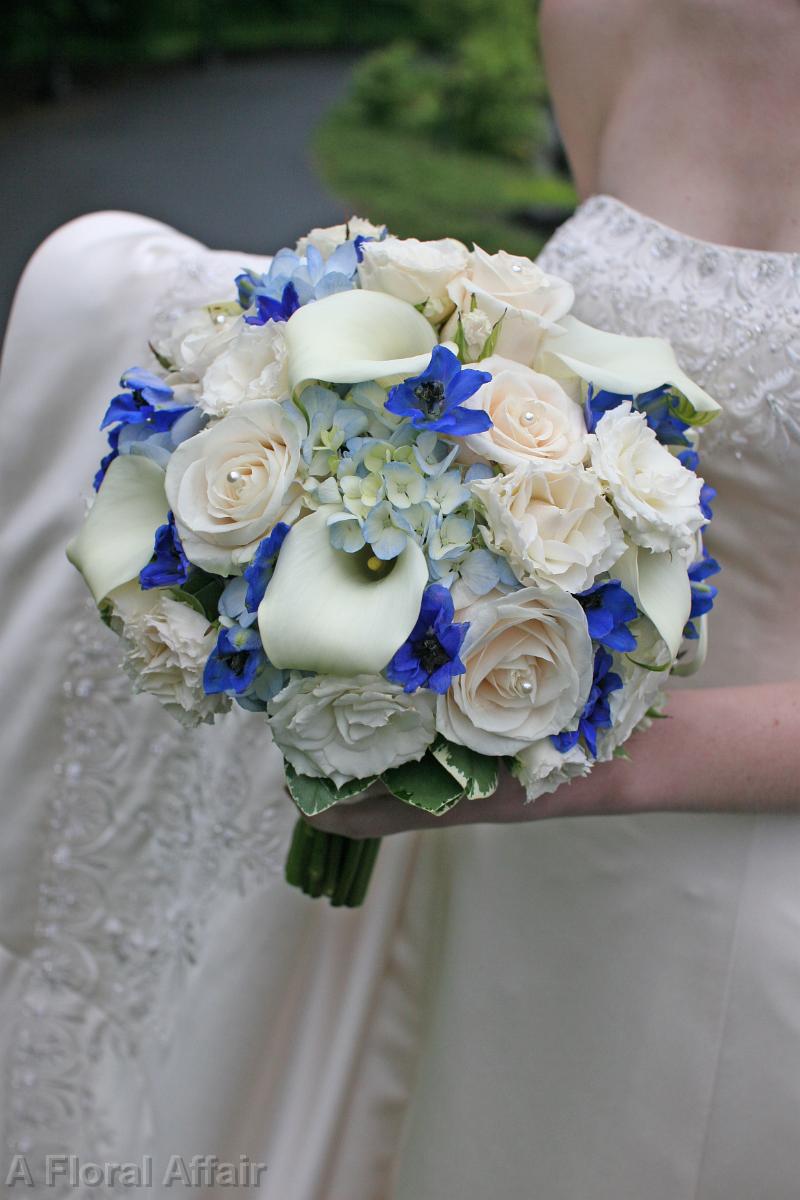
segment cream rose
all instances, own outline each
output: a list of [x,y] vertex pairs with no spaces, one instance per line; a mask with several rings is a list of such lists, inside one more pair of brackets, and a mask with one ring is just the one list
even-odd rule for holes
[[340,224],[328,227],[318,227],[311,230],[309,234],[300,238],[296,245],[296,253],[301,256],[306,256],[309,246],[313,246],[324,258],[328,258],[338,246],[347,240],[348,234],[351,239],[360,234],[365,237],[379,238],[384,230],[385,226],[377,226],[366,219],[354,216],[346,224]]
[[489,460],[510,468],[524,463],[543,466],[576,465],[584,462],[588,452],[588,437],[582,410],[556,381],[496,354],[480,362],[481,369],[489,372],[493,378],[466,401],[465,407],[485,410],[492,419],[492,427],[485,432],[460,439],[460,455],[464,461]]
[[269,399],[242,402],[232,413],[180,445],[169,460],[165,481],[166,492],[186,554],[191,562],[213,573],[228,575],[249,561],[262,538],[281,520],[291,524],[300,512],[302,487],[297,478],[301,463],[300,445],[304,430],[301,420],[287,407]]
[[610,568],[625,551],[626,545],[621,527],[594,474],[580,467],[554,471],[540,471],[527,466],[518,466],[511,473],[473,482],[471,487],[485,514],[489,526],[482,531],[488,547],[507,558],[518,579],[524,584],[551,582],[574,594],[589,587],[598,574]]
[[584,612],[579,602],[559,588],[529,587],[504,595],[493,593],[456,614],[456,620],[471,622],[460,657],[467,669],[437,701],[437,728],[447,739],[487,755],[513,755],[539,739],[574,726],[590,692],[593,670],[593,651]]
[[[574,290],[568,282],[547,274],[527,258],[509,254],[503,251],[490,255],[476,246],[471,256],[467,271],[448,286],[449,295],[458,310],[464,313],[475,307],[486,313],[493,325],[502,319],[496,350],[500,354],[526,364],[532,363],[544,334],[559,330],[557,321],[571,310],[574,299]],[[446,337],[454,337],[455,315],[446,328]]]
[[564,783],[589,774],[592,764],[582,747],[577,744],[565,753],[559,752],[547,736],[518,753],[511,771],[525,789],[527,802],[531,802],[543,795],[551,793]]
[[271,321],[262,326],[250,326],[243,320],[239,320],[231,337],[207,368],[202,378],[199,405],[207,414],[220,417],[245,401],[266,398],[278,400],[289,395],[287,352],[283,323]]
[[350,678],[332,676],[296,677],[269,703],[268,720],[274,740],[294,769],[301,774],[330,779],[338,787],[351,780],[368,778],[412,760],[420,760],[435,736],[434,701],[432,693],[423,690],[407,695],[402,688],[377,675],[358,675]]
[[358,270],[361,288],[389,293],[415,306],[424,305],[424,314],[432,323],[439,324],[453,311],[454,304],[448,293],[448,286],[454,278],[466,270],[469,254],[466,247],[455,239],[449,238],[433,241],[389,237],[381,241],[366,242],[363,246],[363,258]]
[[648,426],[644,415],[632,410],[628,400],[605,413],[590,440],[592,466],[611,496],[623,527],[636,544],[656,552],[675,551],[689,552],[694,543],[694,536],[705,520],[700,507],[701,479],[683,466],[667,448],[658,442],[655,432]]
[[111,595],[114,626],[120,631],[125,648],[123,665],[137,691],[151,694],[186,727],[212,722],[217,714],[227,711],[232,704],[225,695],[206,695],[202,684],[205,664],[215,645],[216,635],[206,618],[189,605],[173,599],[164,588],[142,593],[135,583],[119,589]]

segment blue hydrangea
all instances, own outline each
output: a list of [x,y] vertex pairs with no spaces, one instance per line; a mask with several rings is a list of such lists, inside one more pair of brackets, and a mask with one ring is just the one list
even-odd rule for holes
[[255,312],[244,318],[250,324],[263,324],[268,320],[285,320],[300,306],[332,294],[353,289],[357,284],[357,267],[363,255],[362,246],[365,238],[361,237],[341,243],[326,260],[313,245],[309,245],[306,254],[302,256],[287,248],[280,250],[273,259],[267,272],[259,275],[249,269],[236,276],[239,304],[247,311],[253,308]]
[[706,582],[709,577],[718,573],[722,569],[716,560],[704,550],[702,557],[690,566],[688,573],[691,587],[691,602],[690,617],[684,629],[684,637],[697,640],[698,632],[693,620],[711,611],[718,592],[717,587]]
[[635,620],[638,614],[637,606],[633,598],[623,587],[619,580],[608,580],[597,583],[577,596],[586,614],[589,634],[592,640],[618,652],[629,652],[636,648],[636,639],[628,627],[629,623]]
[[245,322],[250,325],[263,326],[269,321],[285,322],[301,305],[294,285],[291,281],[286,283],[279,298],[274,297],[259,290],[255,291],[252,302],[255,308],[255,313],[244,317]]
[[634,410],[641,412],[661,443],[665,445],[689,446],[690,442],[686,435],[689,425],[675,414],[675,407],[679,398],[670,385],[664,385],[638,395],[617,393],[601,389],[595,389],[591,383],[588,388],[584,409],[586,425],[589,432],[593,432],[605,413],[625,402],[630,402]]
[[465,667],[458,655],[470,624],[454,622],[454,607],[450,592],[444,587],[432,584],[423,595],[419,617],[408,639],[395,654],[386,669],[387,679],[402,685],[408,694],[423,686],[439,694],[445,693],[451,685],[453,677],[464,673]]
[[577,729],[551,736],[552,743],[560,753],[565,753],[572,749],[582,738],[592,758],[597,756],[597,735],[600,730],[610,728],[612,724],[610,709],[610,694],[623,687],[623,682],[619,675],[611,670],[613,659],[611,654],[600,646],[595,652],[593,679],[592,685],[588,699],[582,711]]
[[153,558],[141,571],[139,577],[140,586],[144,590],[160,587],[179,586],[187,581],[191,566],[185,554],[175,523],[174,514],[170,510],[167,522],[158,528],[155,533]]
[[492,378],[489,373],[462,367],[457,357],[443,345],[437,345],[433,350],[429,365],[420,375],[409,378],[390,389],[385,406],[389,412],[408,419],[414,428],[420,430],[432,430],[452,436],[465,436],[487,431],[492,425],[491,417],[484,410],[463,408],[463,404]]

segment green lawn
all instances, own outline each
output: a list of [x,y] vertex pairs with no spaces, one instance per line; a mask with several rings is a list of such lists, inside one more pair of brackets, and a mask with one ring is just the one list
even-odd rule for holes
[[554,176],[536,176],[531,170],[489,156],[444,149],[414,136],[364,126],[344,112],[335,113],[317,132],[313,149],[324,180],[349,210],[378,222],[385,222],[394,234],[425,239],[454,236],[468,243],[476,242],[491,252],[498,249],[533,256],[539,251],[542,239],[513,219],[514,214],[536,205],[573,207],[576,201],[572,185]]

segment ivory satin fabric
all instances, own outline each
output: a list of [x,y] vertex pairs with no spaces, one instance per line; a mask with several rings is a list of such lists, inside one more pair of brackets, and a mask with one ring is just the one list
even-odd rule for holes
[[[53,1196],[38,1170],[46,1152],[110,1162],[153,1156],[156,1184],[141,1195],[176,1195],[157,1181],[170,1156],[202,1154],[267,1163],[259,1194],[270,1200],[762,1200],[797,1200],[800,1164],[800,823],[792,817],[655,815],[460,829],[386,839],[365,908],[344,914],[286,887],[280,873],[294,814],[281,792],[280,760],[259,723],[240,711],[211,730],[185,733],[146,697],[131,697],[115,639],[100,624],[64,554],[104,445],[96,426],[124,368],[141,364],[153,325],[186,305],[225,298],[237,270],[260,262],[254,255],[214,252],[147,218],[108,212],[72,222],[42,245],[23,276],[9,327],[0,378],[2,477],[2,835],[0,847],[0,1154],[27,1153],[39,1183],[25,1195]],[[584,204],[543,253],[544,266],[576,282],[579,316],[610,329],[669,336],[684,366],[724,404],[727,419],[706,440],[705,475],[721,490],[710,545],[725,567],[704,685],[797,678],[800,660],[794,605],[800,582],[795,523],[800,504],[800,255],[755,255],[685,238],[606,197]]]

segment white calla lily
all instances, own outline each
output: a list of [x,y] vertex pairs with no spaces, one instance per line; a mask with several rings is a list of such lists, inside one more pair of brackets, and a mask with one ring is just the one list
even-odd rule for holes
[[683,394],[698,414],[708,414],[707,420],[721,407],[680,368],[670,343],[658,337],[632,337],[599,330],[568,315],[559,320],[564,333],[550,335],[543,341],[535,367],[562,380],[577,376],[597,388],[617,393],[637,395],[668,384]]
[[98,604],[114,589],[135,579],[153,555],[155,530],[166,521],[168,506],[164,486],[164,472],[153,460],[141,455],[123,455],[111,462],[92,506],[79,533],[69,544],[66,551],[69,561],[80,571]]
[[333,383],[350,383],[408,377],[422,372],[429,363],[432,349],[437,343],[436,334],[427,320],[409,303],[384,293],[358,289],[334,294],[299,308],[286,323],[289,380],[292,391],[311,380]]
[[331,547],[328,519],[337,510],[327,505],[296,523],[281,549],[272,578],[258,612],[259,631],[267,656],[276,667],[345,676],[381,672],[409,635],[419,615],[421,599],[429,577],[423,550],[410,538],[387,575],[372,578],[361,557]]
[[686,562],[679,555],[668,552],[656,553],[632,545],[613,566],[612,574],[621,580],[623,586],[634,598],[640,610],[651,620],[666,644],[673,659],[677,656],[691,609],[691,589]]

